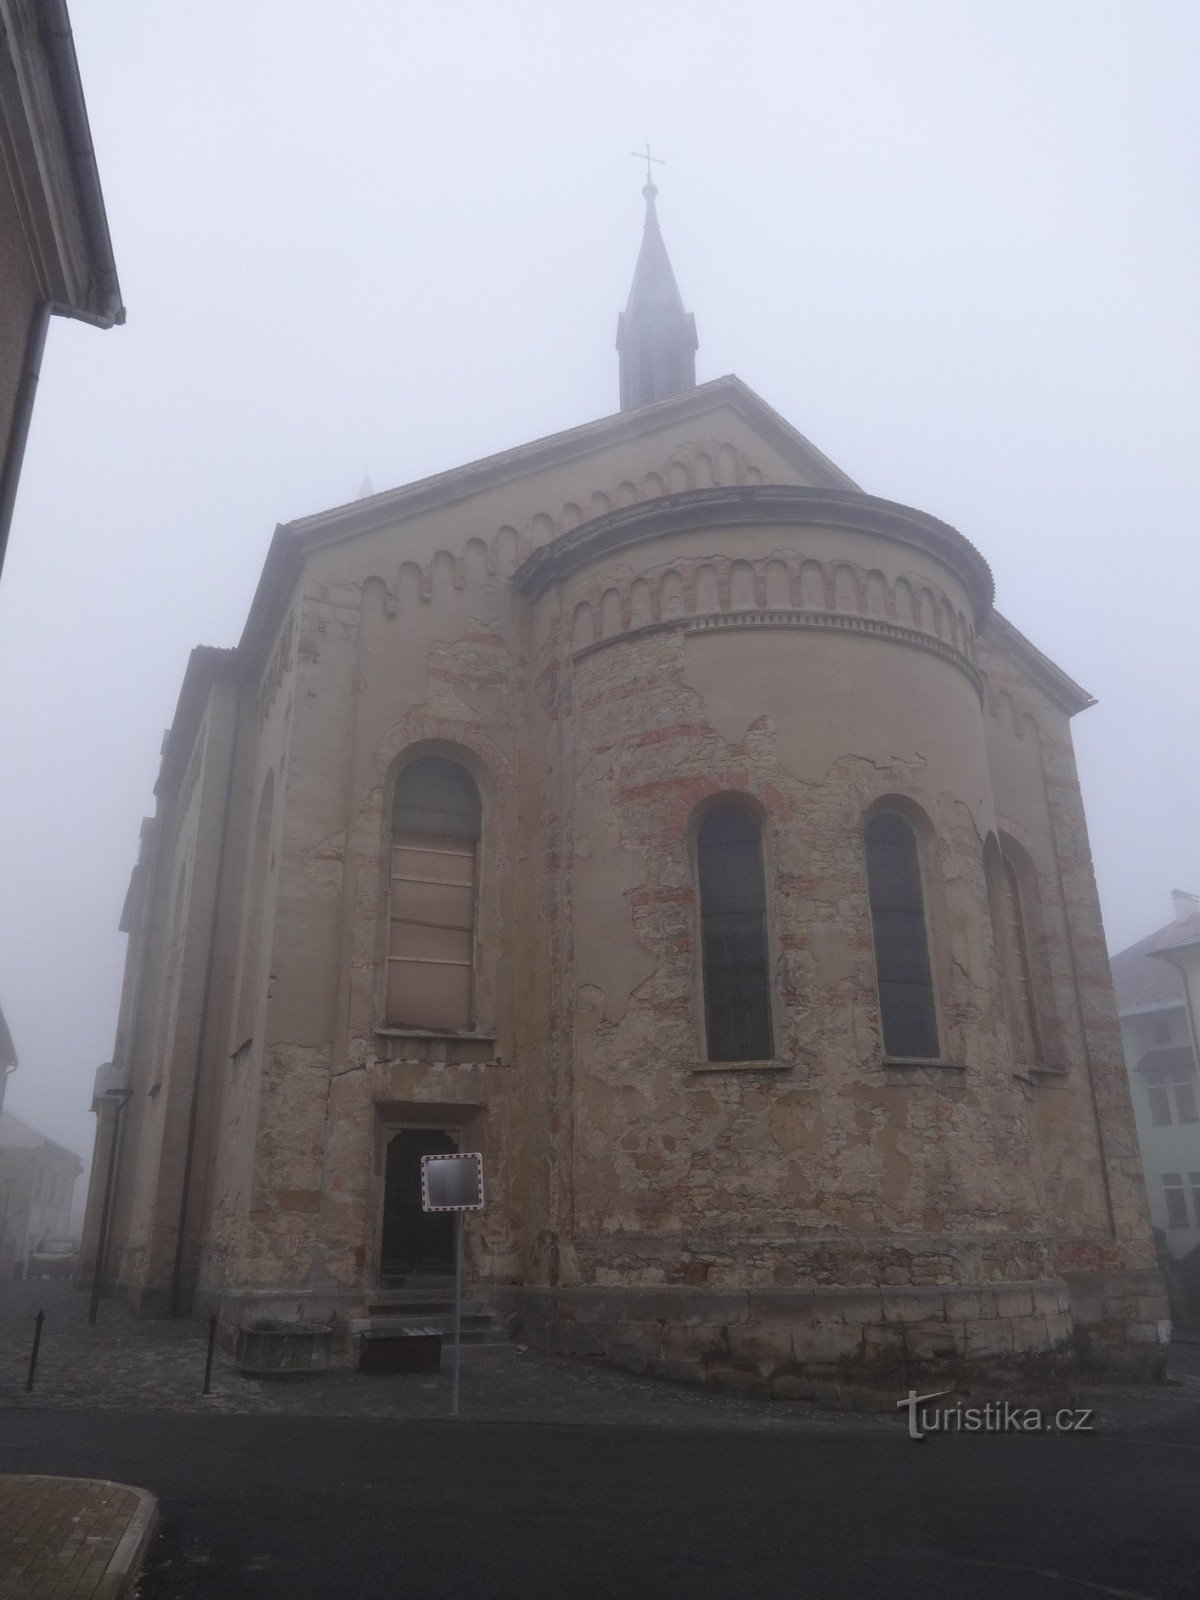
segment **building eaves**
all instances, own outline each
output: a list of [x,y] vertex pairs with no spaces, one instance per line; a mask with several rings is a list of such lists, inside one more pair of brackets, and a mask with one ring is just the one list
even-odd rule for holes
[[969,594],[977,625],[987,616],[995,593],[991,571],[982,555],[954,529],[927,514],[856,491],[780,484],[764,484],[692,490],[610,511],[581,524],[531,554],[515,576],[517,586],[534,596],[584,563],[645,540],[703,527],[778,523],[846,527],[900,542],[931,554],[955,572]]
[[1070,716],[1096,705],[1096,699],[1039,650],[1010,621],[993,609],[988,622],[988,634],[1012,654],[1043,691]]
[[164,739],[159,775],[154,787],[155,796],[162,800],[172,793],[181,779],[194,742],[196,731],[213,685],[220,677],[233,675],[237,668],[237,651],[231,648],[197,646],[191,651],[172,722]]
[[0,1111],[0,1148],[39,1148],[52,1150],[71,1159],[82,1170],[83,1162],[77,1153],[60,1144],[9,1111]]
[[126,320],[66,0],[0,0],[0,147],[41,294],[49,309],[107,327]]
[[66,0],[38,0],[41,31],[46,44],[52,86],[64,128],[67,155],[73,177],[91,265],[87,310],[117,324],[124,324],[126,314],[121,294],[103,195]]
[[1154,948],[1148,953],[1169,959],[1174,952],[1194,947],[1200,944],[1200,914],[1195,914],[1167,926],[1156,938]]
[[1153,958],[1160,939],[1171,932],[1173,925],[1157,930],[1111,957],[1110,966],[1118,1014],[1126,1017],[1138,1012],[1185,1005],[1185,994],[1182,977],[1169,961]]

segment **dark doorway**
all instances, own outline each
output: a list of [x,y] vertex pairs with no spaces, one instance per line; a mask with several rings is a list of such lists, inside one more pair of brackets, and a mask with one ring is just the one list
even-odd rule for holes
[[426,1213],[421,1206],[421,1156],[456,1152],[458,1146],[452,1136],[441,1129],[408,1129],[394,1135],[387,1148],[381,1266],[381,1278],[384,1284],[411,1273],[446,1274],[453,1272],[453,1215],[449,1213]]

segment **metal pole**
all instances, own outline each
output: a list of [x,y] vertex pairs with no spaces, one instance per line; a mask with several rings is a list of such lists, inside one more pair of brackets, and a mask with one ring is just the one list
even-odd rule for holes
[[45,1313],[40,1308],[36,1315],[34,1337],[25,1389],[27,1393],[32,1392]]
[[105,1264],[121,1113],[126,1102],[122,1101],[114,1106],[112,1130],[104,1196],[93,1271],[93,1278],[88,1317],[88,1322],[93,1325],[97,1319],[97,1310]]
[[452,1415],[457,1415],[459,1411],[461,1344],[462,1264],[462,1210],[456,1210],[455,1215],[455,1284],[454,1339],[454,1357],[452,1387]]
[[212,1313],[209,1320],[206,1360],[202,1393],[207,1396],[211,1391],[211,1376],[218,1323],[217,1313]]

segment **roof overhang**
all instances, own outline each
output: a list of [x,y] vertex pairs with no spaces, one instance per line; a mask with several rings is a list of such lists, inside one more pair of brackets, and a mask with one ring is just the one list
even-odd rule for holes
[[995,593],[991,571],[981,554],[956,530],[923,512],[852,490],[768,484],[691,491],[614,510],[579,526],[532,554],[514,576],[516,585],[534,598],[551,584],[597,558],[670,533],[740,525],[817,525],[863,532],[916,548],[950,568],[968,591],[978,628],[990,610]]
[[67,7],[63,0],[0,0],[0,163],[7,168],[43,297],[58,311],[108,326],[126,320]]
[[988,635],[1005,647],[1049,698],[1070,716],[1096,705],[1096,699],[1039,650],[1010,622],[998,612],[993,610],[988,621]]

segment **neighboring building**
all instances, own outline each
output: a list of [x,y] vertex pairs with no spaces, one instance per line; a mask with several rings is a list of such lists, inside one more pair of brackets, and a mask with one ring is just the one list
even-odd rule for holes
[[0,0],[0,569],[3,562],[50,315],[64,315],[106,328],[125,319],[65,0]]
[[84,1166],[80,1158],[10,1113],[0,1111],[0,1283],[24,1275],[30,1253],[47,1241],[68,1238],[75,1183]]
[[621,413],[277,530],[239,647],[192,652],[122,922],[130,939],[111,1086],[129,1086],[109,1256],[121,1291],[140,1311],[332,1317],[348,1360],[351,1328],[390,1285],[449,1268],[447,1228],[418,1204],[421,1154],[459,1148],[484,1152],[488,1207],[466,1224],[471,1294],[512,1317],[531,1341],[668,1375],[792,1396],[855,1381],[890,1393],[900,1378],[1093,1365],[1140,1374],[1161,1369],[1166,1304],[1155,1263],[1068,723],[1091,699],[994,611],[991,571],[971,543],[932,516],[866,494],[734,376],[694,386],[695,330],[671,274],[648,187],[645,239],[619,336]]
[[[1193,1019],[1200,996],[1200,897],[1174,891],[1175,920],[1112,958],[1111,966],[1151,1216],[1171,1256],[1180,1260],[1200,1245],[1200,1086]],[[1185,975],[1190,973],[1193,997],[1190,1010]]]
[[8,1078],[19,1065],[14,1043],[2,1010],[0,1010],[0,1112],[3,1107]]

